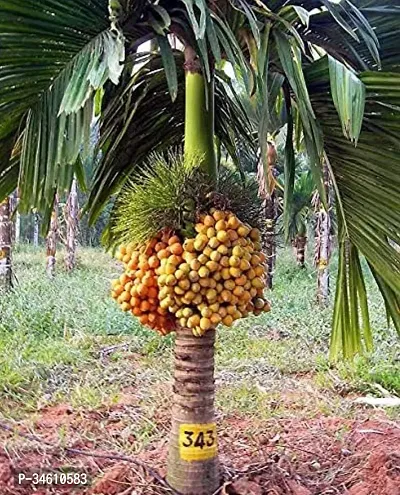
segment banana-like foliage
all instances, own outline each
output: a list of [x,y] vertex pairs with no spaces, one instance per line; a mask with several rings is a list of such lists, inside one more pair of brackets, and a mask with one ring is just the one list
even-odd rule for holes
[[[109,196],[118,190],[132,171],[140,169],[146,154],[182,142],[184,121],[182,55],[172,48],[168,37],[172,35],[197,52],[206,80],[216,87],[217,135],[238,164],[242,137],[252,138],[253,129],[227,72],[218,71],[229,61],[234,73],[241,77],[249,95],[257,95],[259,119],[257,129],[262,158],[267,156],[267,135],[281,125],[287,125],[285,155],[285,196],[288,207],[293,199],[295,172],[294,147],[301,140],[305,144],[315,183],[324,199],[321,160],[326,153],[335,184],[342,228],[342,261],[333,344],[344,343],[346,356],[356,352],[363,334],[369,340],[369,329],[360,322],[359,313],[367,319],[366,298],[359,261],[360,253],[367,259],[383,295],[391,318],[400,329],[399,296],[399,256],[395,249],[399,234],[399,151],[398,132],[400,123],[399,84],[400,52],[398,45],[400,9],[388,0],[220,0],[40,0],[0,0],[0,199],[19,185],[22,209],[38,208],[49,216],[55,191],[69,188],[73,175],[82,176],[78,155],[86,151],[93,114],[101,119],[103,159],[95,173],[89,207],[94,219]],[[160,56],[137,53],[144,41],[156,41]]]

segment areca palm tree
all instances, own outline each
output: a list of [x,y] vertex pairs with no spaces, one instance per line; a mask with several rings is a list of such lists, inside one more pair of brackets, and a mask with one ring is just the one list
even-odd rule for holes
[[[0,199],[19,185],[22,211],[35,207],[44,213],[44,226],[49,224],[56,190],[69,190],[74,174],[82,181],[80,153],[86,154],[93,114],[100,116],[103,159],[97,167],[88,207],[94,220],[111,194],[116,193],[130,174],[140,169],[149,151],[161,151],[184,140],[186,157],[199,156],[204,170],[212,176],[218,175],[214,149],[214,134],[239,166],[237,142],[251,136],[252,129],[227,72],[221,69],[225,60],[242,73],[248,93],[259,92],[262,112],[258,130],[262,156],[266,158],[267,135],[275,126],[287,125],[285,190],[287,206],[292,202],[295,172],[294,161],[294,141],[302,134],[323,202],[322,158],[324,151],[333,176],[339,211],[341,256],[332,347],[335,356],[342,344],[346,355],[352,355],[360,348],[362,336],[371,344],[366,294],[359,258],[365,256],[384,297],[389,316],[400,331],[399,298],[400,258],[391,243],[400,244],[399,167],[400,142],[397,133],[400,120],[399,66],[400,58],[397,42],[400,11],[387,0],[344,0],[334,3],[329,0],[158,0],[41,0],[0,0]],[[214,423],[213,331],[199,341],[183,329],[177,329],[177,366],[168,480],[181,494],[212,494],[219,484],[217,457],[191,463],[181,457],[180,425]],[[138,52],[139,45],[156,38],[160,54]],[[167,39],[170,33],[179,39],[185,51],[173,50]]]
[[17,245],[18,244],[20,243],[21,231],[21,219],[20,215],[18,211],[18,205],[19,199],[17,190],[15,190],[12,196],[12,209],[15,213],[14,223],[13,228],[13,244]]
[[273,289],[273,280],[276,261],[276,223],[278,215],[278,211],[276,188],[276,181],[275,177],[276,173],[277,152],[274,143],[268,141],[267,172],[262,159],[258,165],[257,176],[259,195],[262,200],[263,211],[265,226],[262,235],[262,241],[263,249],[267,258],[266,285],[268,289]]
[[7,196],[0,204],[0,289],[4,291],[9,290],[12,285],[12,274],[11,255],[12,233],[12,227],[11,214],[10,201]]
[[66,225],[66,237],[65,242],[66,246],[65,263],[65,267],[68,272],[74,271],[77,261],[76,257],[77,245],[77,239],[79,216],[79,207],[77,185],[76,177],[74,178],[71,185],[71,189],[68,195],[64,213]]
[[46,241],[46,271],[49,277],[50,278],[54,278],[56,271],[56,258],[57,248],[58,226],[58,200],[56,195],[54,202],[54,205],[50,221],[49,230],[47,234]]
[[296,254],[296,259],[298,267],[305,268],[305,253],[307,242],[307,228],[312,215],[312,200],[315,189],[315,184],[311,172],[305,171],[298,176],[295,182],[293,195],[293,199],[291,203],[288,231],[288,235]]
[[324,186],[326,194],[326,205],[322,204],[321,200],[318,193],[315,194],[313,200],[316,215],[315,238],[314,261],[317,271],[317,299],[318,303],[322,308],[328,304],[330,289],[330,279],[329,266],[332,250],[332,210],[333,206],[328,166],[324,165]]
[[34,212],[33,217],[34,217],[33,222],[33,239],[32,239],[34,247],[37,248],[39,247],[39,242],[40,224],[39,226],[40,222],[39,214],[36,212]]

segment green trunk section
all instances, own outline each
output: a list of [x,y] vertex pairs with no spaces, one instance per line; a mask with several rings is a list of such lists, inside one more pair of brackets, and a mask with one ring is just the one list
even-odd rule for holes
[[201,165],[206,172],[212,177],[217,178],[217,169],[214,145],[214,94],[213,83],[207,84],[204,77],[200,72],[186,72],[186,102],[185,125],[185,155],[189,163],[200,160]]

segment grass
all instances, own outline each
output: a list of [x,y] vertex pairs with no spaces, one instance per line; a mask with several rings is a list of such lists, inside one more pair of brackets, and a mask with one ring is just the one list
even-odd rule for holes
[[[162,339],[139,325],[132,317],[121,312],[109,296],[109,281],[120,273],[120,267],[99,249],[81,249],[79,268],[72,275],[62,271],[62,258],[60,254],[56,279],[50,280],[46,277],[43,252],[22,245],[14,255],[17,281],[15,292],[1,297],[0,314],[0,413],[6,417],[19,418],[44,406],[68,403],[75,408],[94,410],[108,404],[118,403],[126,392],[134,393],[141,415],[135,432],[145,444],[157,434],[153,420],[162,411],[169,412],[173,338]],[[315,304],[315,274],[311,265],[305,270],[297,269],[290,249],[279,252],[275,289],[272,294],[273,310],[270,314],[242,321],[232,329],[219,331],[217,359],[217,407],[221,414],[247,415],[255,418],[286,417],[295,414],[310,417],[318,414],[352,416],[355,408],[347,397],[355,393],[379,393],[375,384],[379,384],[390,392],[400,394],[400,344],[393,330],[387,328],[383,304],[377,291],[369,278],[371,312],[377,345],[371,355],[357,358],[353,363],[330,364],[327,358],[332,307],[321,310]],[[121,345],[110,352],[108,347]]]

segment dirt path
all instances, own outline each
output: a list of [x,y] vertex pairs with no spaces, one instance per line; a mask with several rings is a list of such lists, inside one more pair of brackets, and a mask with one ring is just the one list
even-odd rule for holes
[[[306,420],[299,418],[285,419],[251,420],[229,416],[220,417],[219,447],[224,484],[220,494],[253,495],[400,495],[400,424],[375,413],[373,419],[367,419],[366,411],[360,410],[359,418],[353,419],[321,416]],[[147,475],[141,468],[119,461],[58,453],[43,444],[30,442],[6,432],[0,432],[0,495],[94,494],[113,495],[149,495],[153,493],[166,493],[152,477]],[[122,445],[124,441],[135,447],[135,436],[127,430],[126,418],[135,414],[135,397],[126,397],[121,403],[94,411],[73,410],[68,404],[46,409],[19,424],[19,429],[25,433],[34,433],[44,440],[60,445],[67,445],[74,448],[95,450],[101,453],[119,453],[110,449],[110,437]],[[87,474],[90,479],[90,486],[77,489],[66,486],[47,486],[17,485],[18,472],[41,471],[73,471]],[[159,471],[160,475],[165,476],[168,423],[168,408],[156,412],[157,440],[152,441],[133,456]]]

